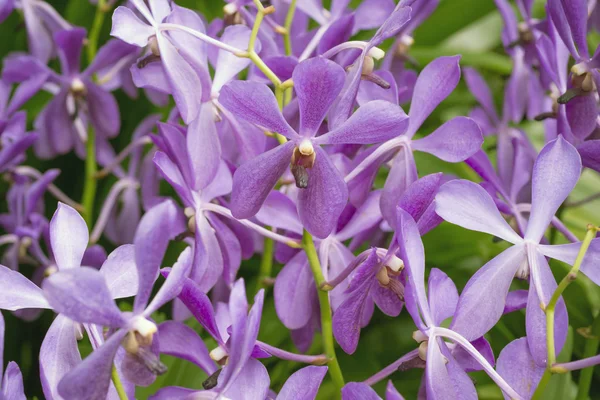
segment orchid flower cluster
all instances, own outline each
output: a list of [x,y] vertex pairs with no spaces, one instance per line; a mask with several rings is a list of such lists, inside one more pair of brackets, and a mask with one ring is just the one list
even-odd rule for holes
[[[178,4],[178,0],[97,0],[76,6],[97,10],[88,28],[68,21],[45,0],[0,0],[0,24],[20,24],[26,31],[28,49],[3,56],[0,80],[0,165],[7,187],[0,223],[0,360],[27,325],[46,333],[24,375],[15,361],[0,365],[0,399],[32,398],[91,400],[148,398],[155,399],[403,399],[402,395],[430,399],[487,399],[490,392],[508,399],[546,398],[558,388],[586,400],[594,377],[600,331],[597,295],[600,282],[600,247],[598,202],[585,213],[585,223],[573,221],[571,211],[600,198],[600,3],[595,0],[495,0],[494,14],[502,24],[497,46],[490,53],[500,72],[475,53],[462,55],[443,46],[419,53],[419,42],[428,21],[456,6],[437,0],[253,0],[199,1],[216,16]],[[469,235],[468,230],[484,233],[462,243],[468,269],[449,268],[454,236]],[[378,370],[366,337],[380,332],[385,352],[397,360]],[[574,280],[591,315],[570,302],[567,288]],[[193,374],[192,385],[179,385],[174,364]],[[134,130],[129,122],[135,104],[145,104]],[[593,182],[590,196],[581,200],[583,182]],[[582,350],[571,360],[574,335]],[[406,354],[391,344],[409,342]],[[61,180],[61,170],[81,183]],[[362,352],[359,371],[351,359]],[[500,330],[511,340],[494,340]]]

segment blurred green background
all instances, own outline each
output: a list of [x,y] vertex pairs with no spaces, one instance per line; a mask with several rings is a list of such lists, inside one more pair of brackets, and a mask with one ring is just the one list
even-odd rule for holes
[[[463,54],[461,64],[477,68],[484,76],[492,89],[499,110],[502,104],[504,83],[511,70],[511,61],[503,52],[500,39],[502,21],[492,0],[442,0],[437,10],[415,33],[415,43],[410,54],[422,65],[441,55]],[[370,325],[363,330],[357,351],[350,356],[337,349],[345,381],[362,381],[416,347],[411,335],[415,327],[406,311],[397,318],[390,318],[376,310]],[[427,266],[440,268],[452,277],[460,291],[476,270],[507,246],[502,243],[495,243],[489,235],[477,233],[444,223],[424,237]],[[16,360],[22,369],[28,398],[43,398],[39,381],[38,354],[42,340],[53,318],[52,313],[46,312],[36,322],[26,323],[5,312],[7,326],[4,361]],[[581,357],[586,339],[578,332],[591,325],[600,305],[600,290],[581,274],[577,281],[568,288],[565,294],[572,330],[568,343],[559,358],[564,361]],[[138,388],[137,398],[144,399],[161,387],[171,385],[199,388],[206,377],[194,364],[163,355],[162,360],[169,366],[169,371],[148,388]],[[59,168],[63,171],[55,183],[73,198],[79,199],[82,192],[83,162],[71,154],[43,163],[29,155],[26,163],[40,169]],[[167,113],[168,109],[158,109],[141,96],[138,100],[129,99],[121,92],[116,92],[121,111],[122,133],[112,142],[117,151],[127,144],[136,125],[151,112]],[[443,122],[456,115],[467,115],[476,102],[462,81],[452,95],[443,102],[423,126],[422,133],[429,133]],[[294,352],[289,333],[275,316],[272,294],[269,290],[265,304],[259,339]],[[496,356],[508,342],[525,335],[524,312],[517,312],[503,317],[487,336]],[[26,51],[26,36],[21,15],[14,13],[0,27],[0,58],[14,51]],[[50,0],[51,5],[72,24],[90,28],[96,8],[85,0]],[[600,224],[600,200],[581,207],[562,210],[562,219],[581,238],[588,223]],[[446,164],[433,157],[416,153],[420,176],[441,171],[474,180],[479,178],[463,164]],[[578,373],[552,377],[545,399],[569,399],[575,397]],[[408,399],[416,398],[422,373],[420,369],[396,373],[390,376],[397,389]],[[302,365],[268,358],[265,362],[271,377],[271,387],[277,391],[290,374]],[[176,0],[177,4],[199,11],[209,20],[221,15],[223,2],[219,0]],[[595,192],[600,186],[600,178],[587,170],[570,199],[577,200]],[[478,392],[481,399],[502,399],[501,393],[484,373],[473,373]],[[244,262],[239,273],[246,278],[248,289],[255,286],[258,258]],[[50,98],[47,94],[39,94],[26,105],[29,124]],[[521,125],[538,148],[543,145],[542,123],[525,123]],[[114,181],[109,178],[100,181],[97,208]],[[334,387],[326,376],[319,395],[320,399],[330,399]],[[600,368],[595,369],[591,398],[600,398]],[[551,264],[557,280],[565,276],[568,266],[553,260]],[[56,200],[48,196],[46,212],[49,219],[56,208]],[[109,39],[110,17],[102,28],[101,43]],[[164,265],[171,265],[180,249],[170,249]],[[159,322],[170,315],[170,307],[166,307],[155,316]],[[535,11],[538,16],[544,16],[544,1],[536,1]],[[90,352],[88,340],[82,340],[80,346],[84,355]],[[320,337],[313,342],[312,353],[320,353]],[[0,190],[3,200],[8,189],[7,182],[1,182]],[[382,395],[386,384],[382,382],[374,387]],[[357,38],[369,38],[373,32],[362,32]],[[486,148],[493,148],[493,139],[486,142]],[[199,325],[193,321],[192,326],[200,331]],[[215,343],[207,340],[209,350]],[[125,300],[121,306],[126,309],[129,305]],[[110,244],[102,242],[110,252]],[[564,240],[556,235],[557,242]]]

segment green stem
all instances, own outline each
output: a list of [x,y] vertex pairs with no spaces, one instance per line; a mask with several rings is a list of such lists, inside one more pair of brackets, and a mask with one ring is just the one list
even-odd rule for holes
[[96,11],[94,18],[93,24],[90,30],[88,43],[87,50],[88,63],[92,62],[97,52],[99,38],[104,21],[107,10],[106,4],[106,0],[98,0]]
[[332,314],[330,305],[328,292],[324,291],[320,289],[321,285],[325,282],[317,252],[311,235],[304,229],[303,238],[303,246],[307,256],[311,270],[313,274],[318,294],[320,309],[323,343],[324,351],[328,358],[328,370],[339,395],[344,385],[344,379],[335,352],[335,347],[332,326]]
[[546,317],[546,325],[547,351],[548,355],[547,360],[547,368],[550,369],[556,361],[556,358],[554,342],[554,312],[561,295],[571,282],[575,280],[578,274],[580,267],[590,245],[592,240],[595,236],[597,228],[591,225],[588,225],[586,235],[582,243],[576,259],[569,273],[562,279],[545,309]]
[[292,55],[291,31],[291,27],[293,20],[296,8],[296,4],[297,0],[292,0],[289,7],[286,17],[284,25],[286,32],[284,36],[284,40],[285,52],[288,56]]
[[258,279],[256,287],[256,293],[262,288],[267,287],[266,283],[269,278],[271,278],[273,262],[274,246],[274,241],[270,238],[266,237],[264,238],[263,251],[260,266]]
[[113,365],[111,374],[111,378],[116,389],[120,400],[128,400],[128,397],[118,374],[115,366]]
[[531,399],[532,400],[543,400],[544,396],[545,389],[549,382],[551,378],[552,374],[548,368],[544,373],[539,383],[537,388],[534,393]]
[[95,132],[93,128],[90,128],[88,134],[86,145],[85,174],[85,179],[82,200],[82,204],[84,211],[84,218],[89,228],[91,229],[93,225],[93,212],[94,204],[97,188],[97,183],[96,174],[97,170],[96,159]]
[[[591,332],[590,331],[591,337],[586,340],[583,355],[583,359],[595,356],[597,354],[600,343],[600,313],[598,313],[592,325]],[[578,392],[575,400],[587,400],[593,376],[594,367],[590,367],[581,370],[578,385]]]

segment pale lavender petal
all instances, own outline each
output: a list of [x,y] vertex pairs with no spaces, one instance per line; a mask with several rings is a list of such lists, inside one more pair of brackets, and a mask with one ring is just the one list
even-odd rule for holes
[[246,162],[239,167],[234,174],[233,181],[233,188],[231,200],[231,209],[233,216],[239,219],[248,218],[256,214],[279,178],[280,178],[290,163],[295,144],[290,141],[271,150],[262,154],[254,159]]
[[58,386],[58,392],[63,398],[87,400],[104,399],[108,391],[110,383],[114,357],[123,339],[128,332],[122,329],[116,332],[99,348],[93,352],[81,363],[76,368],[65,374]]
[[125,319],[116,305],[107,286],[103,276],[98,270],[87,267],[81,267],[57,272],[44,280],[42,286],[46,298],[54,310],[78,322],[85,323],[92,323],[104,326],[117,328],[123,326]]
[[386,387],[386,400],[404,400],[404,398],[397,390],[394,386],[391,380],[388,380],[388,383]]
[[411,184],[418,179],[416,166],[411,149],[405,146],[401,146],[398,153],[393,159],[391,169],[385,182],[383,191],[380,202],[381,210],[385,220],[389,223],[394,223],[396,216],[396,208],[399,199]]
[[80,214],[71,207],[59,201],[57,209],[52,218],[49,225],[50,235],[50,240],[54,257],[58,268],[62,270],[79,267],[89,240],[89,234],[87,226]]
[[105,69],[109,70],[112,68],[118,68],[118,63],[121,62],[124,58],[132,56],[137,53],[138,49],[134,46],[128,44],[121,40],[116,39],[112,39],[100,48],[94,60],[86,69],[84,73],[86,77],[89,77],[96,72],[100,72]]
[[135,262],[138,270],[139,290],[134,303],[134,311],[141,312],[145,307],[148,301],[154,283],[158,275],[158,272],[170,240],[186,230],[186,225],[184,217],[173,201],[167,200],[155,206],[146,213],[141,219],[137,229],[134,241],[135,251]]
[[111,295],[115,299],[129,297],[136,295],[138,291],[138,282],[137,270],[135,262],[135,256],[134,245],[121,245],[111,253],[101,266],[100,272],[104,277]]
[[86,97],[90,119],[95,128],[109,137],[114,137],[119,133],[121,120],[120,116],[119,107],[113,95],[109,92],[97,85],[87,81],[86,88],[88,92]]
[[304,137],[315,135],[329,109],[344,85],[345,73],[341,66],[327,59],[320,57],[316,57],[302,62],[295,68],[292,77],[294,84],[294,88],[298,99],[300,114],[300,135]]
[[288,329],[298,329],[306,325],[310,318],[312,313],[312,308],[305,306],[311,302],[311,297],[314,296],[315,287],[308,261],[304,253],[300,252],[291,259],[278,274],[274,287],[275,307],[278,317]]
[[[511,342],[501,351],[497,361],[497,371],[514,390],[524,398],[529,398],[533,395],[544,372],[544,368],[536,366],[534,361],[530,353],[526,338],[522,337]],[[506,395],[504,395],[507,400],[510,398]]]
[[[253,359],[249,359],[243,366],[241,370],[235,377],[233,382],[223,390],[222,395],[226,398],[245,400],[253,400],[266,398],[267,394],[269,390],[270,380],[267,370],[260,361]],[[232,364],[228,364],[219,378],[220,382],[227,369],[232,368]]]
[[115,10],[112,16],[112,26],[110,34],[128,43],[141,47],[145,47],[148,43],[148,39],[155,34],[153,28],[149,25],[141,21],[129,7],[119,6]]
[[223,87],[220,92],[219,101],[224,107],[236,116],[266,129],[270,131],[279,133],[291,139],[298,136],[288,124],[279,110],[275,96],[266,85],[254,82],[244,81],[233,81]]
[[438,105],[442,101],[454,90],[460,79],[460,69],[459,64],[460,56],[446,56],[438,58],[427,65],[420,74],[415,85],[413,97],[409,113],[410,121],[407,133],[409,137],[413,136],[425,120]]
[[[592,240],[579,269],[584,273],[596,284],[600,284],[600,237]],[[537,248],[541,253],[551,258],[557,259],[570,265],[574,264],[581,247],[581,242],[559,245],[539,245]]]
[[256,218],[265,225],[277,228],[289,230],[295,233],[302,234],[302,230],[303,228],[298,216],[296,205],[288,196],[276,190],[272,190],[267,197],[259,211],[256,215]]
[[190,279],[186,279],[184,286],[179,296],[179,298],[186,306],[198,321],[219,344],[224,344],[218,329],[215,317],[215,313],[211,301],[205,293],[201,291],[198,285]]
[[47,399],[58,399],[58,385],[63,376],[72,370],[81,362],[81,358],[77,344],[75,333],[76,326],[74,322],[63,315],[59,314],[55,319],[49,329],[42,343],[39,356],[40,366],[40,378],[44,394]]
[[429,341],[427,351],[427,359],[425,371],[425,379],[426,383],[427,399],[440,400],[451,400],[464,397],[467,393],[458,392],[449,375],[444,357],[440,351],[436,337],[433,341]]
[[503,239],[511,243],[520,243],[522,240],[508,224],[500,214],[494,201],[487,192],[487,191],[477,184],[466,180],[454,180],[442,185],[436,197],[436,211],[444,220],[468,229],[488,233]]
[[503,313],[504,314],[523,309],[526,307],[528,295],[528,290],[516,290],[508,293]]
[[[549,0],[547,4],[547,11],[549,16],[552,20],[552,22],[562,41],[569,51],[574,57],[578,57],[579,55],[575,46],[574,40],[569,23],[570,22],[566,12],[563,7],[562,0]],[[574,3],[583,3],[585,0],[575,0]],[[579,4],[575,7],[579,8]],[[584,37],[585,39],[585,32]]]
[[385,314],[389,316],[395,317],[399,315],[402,309],[403,305],[403,300],[396,293],[389,289],[377,284],[371,290],[371,297],[374,302],[381,311]]
[[459,162],[464,160],[476,153],[480,149],[483,142],[483,138],[481,130],[475,121],[466,117],[457,117],[445,123],[429,135],[421,139],[413,141],[412,149],[426,152],[432,154],[441,159],[448,162]]
[[518,269],[526,261],[525,246],[517,245],[506,250],[491,260],[472,276],[460,296],[455,316],[450,327],[468,340],[474,340],[479,338],[492,328],[502,315],[509,288]]
[[473,68],[464,68],[463,70],[466,83],[472,94],[483,107],[487,116],[497,123],[499,120],[494,101],[490,89],[481,75]]
[[208,349],[197,332],[188,326],[182,323],[173,321],[166,321],[158,325],[160,341],[160,353],[166,354],[187,360],[194,363],[209,375],[215,372],[217,368],[214,361],[210,358]]
[[532,180],[532,208],[524,239],[539,243],[557,210],[575,186],[581,173],[582,166],[580,157],[576,149],[560,136],[555,140],[549,143],[540,151],[534,166]]
[[[217,61],[215,65],[215,73],[213,78],[212,89],[213,93],[218,93],[225,84],[230,81],[240,72],[252,62],[248,59],[239,57],[225,50],[219,50]],[[225,29],[219,41],[239,49],[247,49],[251,31],[248,27],[241,25],[233,25],[225,28]],[[255,44],[255,52],[260,53],[261,48],[260,43],[258,40]]]
[[2,382],[2,395],[5,400],[27,400],[24,392],[23,377],[19,367],[16,362],[12,361],[8,363]]
[[307,366],[293,373],[287,380],[277,396],[276,400],[315,400],[320,385],[323,380],[328,368],[325,366]]
[[144,316],[149,317],[152,313],[160,308],[160,307],[178,296],[182,289],[186,279],[190,272],[192,261],[191,248],[187,247],[179,256],[176,263],[173,266],[167,278],[144,312]]
[[221,153],[221,147],[215,123],[215,116],[212,103],[208,102],[201,106],[198,117],[192,121],[188,128],[186,137],[188,154],[190,159],[190,165],[194,175],[194,184],[193,189],[200,190],[207,186],[214,178],[220,165]]
[[441,325],[444,320],[453,316],[455,312],[459,297],[458,292],[454,283],[446,274],[437,268],[433,268],[430,273],[428,280],[428,289],[429,305],[433,320],[437,325]]
[[212,400],[218,395],[213,392],[207,392],[205,397],[199,397],[204,394],[196,389],[192,389],[180,387],[167,386],[160,389],[153,395],[148,400],[179,400],[190,396],[194,396],[200,400]]
[[301,189],[298,198],[298,210],[300,219],[307,231],[319,238],[324,238],[328,236],[336,226],[339,217],[347,203],[348,197],[348,189],[341,174],[329,158],[328,154],[318,146],[315,149],[316,158],[313,166],[309,171],[308,185],[305,189]]
[[[483,368],[479,361],[473,358],[474,357],[462,347],[459,345],[453,349],[451,353],[454,359],[460,364],[461,368],[465,370],[465,372],[478,371],[483,369]],[[484,337],[482,337],[471,342],[474,348],[493,366],[495,363],[494,354],[490,344]]]
[[336,129],[324,135],[318,137],[314,142],[326,144],[370,144],[382,142],[391,139],[404,133],[409,123],[408,117],[400,107],[393,103],[383,100],[374,100],[363,105],[344,123]]
[[355,31],[375,29],[380,27],[393,12],[395,7],[395,4],[393,0],[366,0],[360,4],[356,10],[356,21],[354,27]]
[[0,309],[14,311],[29,308],[37,308],[52,309],[44,296],[43,291],[36,285],[20,273],[4,266],[0,264]]
[[364,383],[358,382],[348,382],[342,389],[342,400],[381,400],[377,393],[368,385]]

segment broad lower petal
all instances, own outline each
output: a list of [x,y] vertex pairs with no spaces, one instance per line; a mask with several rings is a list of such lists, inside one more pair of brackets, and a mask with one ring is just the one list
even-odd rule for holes
[[134,245],[129,244],[120,246],[110,254],[100,269],[102,276],[103,274],[112,297],[115,299],[129,297],[136,295],[138,291],[138,285],[139,283],[135,261],[135,254]]
[[381,400],[381,397],[368,385],[364,383],[360,382],[348,382],[342,389],[341,396],[342,394],[342,400]]
[[501,215],[497,208],[495,203],[486,190],[476,183],[465,180],[453,180],[441,186],[441,187],[435,199],[437,214],[447,221],[465,228],[471,230],[488,233],[503,239],[513,244],[522,242],[522,238],[511,228]]
[[594,95],[590,94],[591,95],[578,96],[572,99],[565,105],[566,109],[566,115],[573,135],[582,140],[588,137],[593,132],[597,125],[598,109],[597,102]]
[[516,272],[526,259],[525,246],[517,245],[509,248],[491,260],[472,276],[460,296],[455,315],[450,328],[471,341],[481,337],[493,327],[502,315],[507,294]]
[[333,335],[340,346],[346,353],[350,354],[354,353],[358,345],[362,323],[362,317],[372,286],[378,284],[372,279],[367,279],[348,295],[346,299],[335,311],[333,318]]
[[234,174],[233,179],[233,188],[231,198],[231,209],[233,216],[239,219],[250,218],[256,214],[275,185],[277,181],[281,176],[289,165],[294,149],[294,143],[289,141],[241,165]]
[[210,358],[208,349],[197,332],[188,326],[182,323],[174,321],[166,321],[158,325],[160,341],[160,353],[166,354],[190,361],[199,367],[210,376],[214,372],[218,369],[214,361]]
[[276,279],[274,287],[275,308],[279,318],[288,329],[299,329],[307,324],[312,314],[312,308],[305,306],[311,303],[311,299],[314,295],[315,289],[314,281],[312,275],[306,256],[301,252],[294,256],[284,267],[279,273]]
[[293,373],[287,380],[277,396],[276,400],[315,400],[320,385],[323,380],[328,368],[325,366],[307,366]]
[[[527,338],[523,337],[515,340],[511,342],[501,351],[497,361],[497,371],[514,390],[524,398],[531,398],[537,387],[542,377],[545,368],[536,366],[528,348]],[[510,399],[505,394],[505,399]]]
[[57,50],[61,66],[62,73],[67,76],[73,76],[80,72],[80,56],[86,34],[86,30],[82,28],[74,28],[58,31],[54,36],[57,47]]
[[329,158],[328,154],[318,146],[315,149],[316,158],[313,166],[309,171],[308,185],[305,189],[301,189],[298,198],[298,210],[300,219],[307,231],[319,238],[324,238],[328,236],[336,226],[339,217],[347,203],[348,197],[348,189],[341,174]]
[[446,274],[437,268],[433,268],[430,273],[428,281],[428,291],[429,305],[433,320],[436,325],[440,325],[444,320],[453,316],[455,312],[458,301],[458,292],[454,283]]
[[[260,361],[253,359],[249,359],[244,365],[240,372],[235,376],[235,380],[220,393],[226,398],[245,400],[253,400],[266,398],[269,390],[270,378],[266,368]],[[219,378],[219,385],[220,387],[221,377],[226,374],[226,369],[234,367],[228,364]]]
[[281,192],[272,189],[256,216],[259,221],[265,225],[282,229],[289,230],[295,233],[302,234],[303,228],[298,216],[296,205],[290,198]]
[[477,152],[483,143],[483,138],[481,130],[475,121],[466,117],[456,117],[445,123],[429,135],[421,139],[413,141],[413,149],[429,153],[447,162],[458,162],[463,161]]
[[42,286],[46,298],[55,311],[64,315],[77,322],[98,324],[102,326],[118,328],[124,325],[125,319],[114,301],[103,276],[98,270],[87,267],[81,267],[57,272],[44,280]]
[[0,264],[0,309],[14,311],[29,308],[37,308],[50,309],[52,308],[46,299],[42,290],[36,285],[20,273],[4,266]]
[[80,214],[71,207],[63,203],[59,202],[58,207],[51,220],[49,225],[50,233],[50,240],[53,253],[58,269],[63,270],[79,267],[89,241],[89,234],[87,226]]
[[549,143],[540,151],[534,166],[532,180],[532,208],[525,236],[526,239],[539,243],[557,210],[573,189],[580,177],[582,166],[580,157],[576,149],[560,136],[555,140]]

